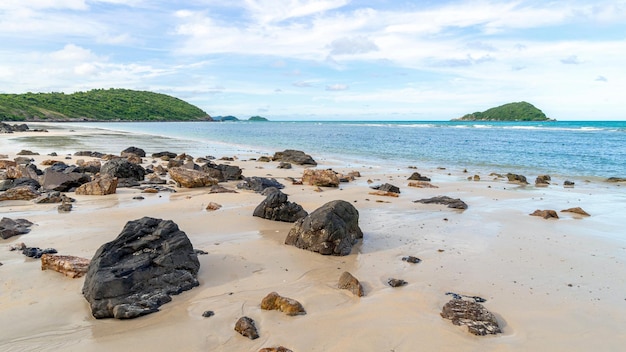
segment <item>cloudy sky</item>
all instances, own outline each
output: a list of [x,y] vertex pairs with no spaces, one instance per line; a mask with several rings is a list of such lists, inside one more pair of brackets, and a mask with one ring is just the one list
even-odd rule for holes
[[528,101],[558,120],[626,120],[626,0],[560,1],[331,0],[0,0],[0,93],[51,92],[71,92],[102,88],[123,88],[153,91],[172,95],[194,104],[213,115],[233,115],[243,118],[258,114],[274,120],[446,120],[513,101]]

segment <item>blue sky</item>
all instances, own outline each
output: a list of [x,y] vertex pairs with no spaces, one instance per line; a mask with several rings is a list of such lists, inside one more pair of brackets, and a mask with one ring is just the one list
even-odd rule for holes
[[156,91],[183,99],[214,115],[234,115],[244,119],[259,114],[275,120],[446,120],[514,101],[528,101],[558,120],[626,120],[626,1],[517,1],[267,0],[162,0],[4,0],[0,1],[0,93],[49,92],[71,92],[102,88],[121,88]]

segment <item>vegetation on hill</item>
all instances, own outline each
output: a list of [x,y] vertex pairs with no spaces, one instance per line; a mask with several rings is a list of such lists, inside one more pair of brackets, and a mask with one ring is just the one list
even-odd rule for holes
[[489,109],[483,112],[476,112],[471,114],[467,114],[460,118],[453,120],[464,121],[550,121],[542,111],[531,104],[526,102],[515,102]]
[[54,93],[0,94],[0,120],[9,121],[159,121],[196,121],[200,120],[211,121],[211,117],[205,112],[197,107],[177,98],[163,94],[151,92],[122,89],[96,89],[90,91],[70,94]]
[[268,121],[268,119],[264,117],[258,116],[253,116],[249,118],[248,121]]
[[240,121],[237,117],[230,115],[226,116],[217,116],[213,117],[213,120],[216,121]]

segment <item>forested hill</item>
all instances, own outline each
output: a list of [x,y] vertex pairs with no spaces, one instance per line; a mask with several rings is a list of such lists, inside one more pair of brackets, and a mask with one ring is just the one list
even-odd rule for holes
[[462,117],[454,120],[465,121],[549,121],[550,119],[539,109],[527,102],[519,102],[511,103],[489,109],[483,112],[476,112],[471,114],[467,114]]
[[162,121],[212,121],[211,117],[201,109],[182,100],[168,95],[145,91],[139,91],[123,89],[96,89],[90,91],[70,94],[54,93],[0,94],[0,121]]

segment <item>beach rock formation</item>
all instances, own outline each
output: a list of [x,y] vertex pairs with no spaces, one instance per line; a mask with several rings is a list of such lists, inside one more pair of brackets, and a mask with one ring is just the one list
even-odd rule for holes
[[299,204],[288,201],[288,196],[279,190],[275,189],[275,191],[269,193],[264,201],[259,204],[253,212],[253,216],[276,221],[293,222],[308,215],[308,214]]
[[404,286],[408,284],[405,280],[393,278],[389,278],[387,282],[389,285],[390,286],[396,288],[394,287],[399,287]]
[[200,171],[185,168],[181,167],[173,167],[168,170],[170,177],[182,187],[187,188],[206,187],[218,184],[218,180],[209,176],[207,173]]
[[238,166],[223,164],[215,164],[211,162],[208,162],[202,166],[201,165],[201,170],[211,175],[211,177],[217,178],[221,182],[232,180],[238,180],[242,179],[242,169]]
[[482,336],[489,334],[497,334],[502,332],[499,326],[496,318],[493,313],[489,312],[483,305],[474,301],[470,301],[454,298],[445,304],[441,313],[442,318],[451,320],[454,325],[463,325],[468,326],[469,332],[475,335]]
[[549,175],[541,175],[537,176],[535,181],[535,185],[540,187],[544,186],[548,186],[550,184],[551,178]]
[[38,197],[33,200],[34,203],[39,204],[49,204],[67,202],[72,202],[75,200],[58,191],[53,191],[51,192],[43,193]]
[[13,167],[17,166],[17,163],[15,161],[9,160],[0,160],[0,169],[8,169],[9,167]]
[[446,196],[439,196],[435,197],[413,201],[414,203],[433,204],[438,204],[447,205],[448,208],[460,209],[463,210],[468,208],[467,204],[460,199],[456,199]]
[[254,320],[248,317],[244,316],[239,319],[236,323],[234,329],[243,336],[247,337],[252,340],[257,339],[259,336]]
[[115,194],[117,189],[118,183],[118,179],[107,174],[105,174],[98,177],[92,181],[84,184],[78,187],[74,192],[78,195],[102,195]]
[[383,192],[388,192],[393,193],[400,194],[400,188],[391,184],[387,183],[384,184],[370,187],[370,188]]
[[30,232],[30,227],[34,224],[28,220],[24,219],[14,219],[3,217],[0,221],[0,237],[3,239],[7,239],[14,236],[25,234]]
[[261,303],[261,309],[266,310],[277,310],[282,312],[290,316],[301,315],[305,315],[306,312],[301,303],[293,299],[281,296],[275,292],[271,292],[265,297],[263,299]]
[[124,179],[128,179],[132,181],[143,181],[146,173],[145,169],[140,165],[132,163],[125,159],[119,158],[115,158],[106,162],[100,169],[100,173],[104,175],[105,174],[114,177],[118,177],[118,185],[129,183]]
[[48,248],[42,249],[38,247],[29,247],[23,246],[22,250],[22,254],[28,257],[38,259],[42,257],[43,255],[48,254],[56,254],[57,250],[53,248]]
[[626,178],[620,177],[608,177],[610,178],[606,179],[606,182],[613,183],[617,183],[626,182]]
[[418,172],[413,172],[411,176],[407,179],[409,180],[416,181],[424,181],[428,182],[432,180],[431,179],[425,176],[423,176]]
[[31,200],[36,198],[40,196],[40,193],[36,189],[29,185],[25,185],[23,186],[18,186],[8,189],[4,193],[0,194],[0,201],[11,200]]
[[166,151],[161,152],[153,153],[151,156],[154,158],[159,158],[165,161],[176,158],[177,154],[172,152]]
[[511,173],[507,173],[506,176],[509,182],[523,184],[528,184],[527,179],[525,176]]
[[409,182],[408,185],[409,187],[424,188],[439,188],[439,187],[434,185],[427,181],[415,181],[413,182]]
[[568,212],[577,214],[585,216],[590,216],[590,214],[588,213],[580,207],[573,207],[575,208],[570,208],[562,210],[560,211],[563,212]]
[[338,284],[338,289],[345,289],[353,293],[355,296],[360,297],[364,296],[364,291],[362,286],[358,279],[354,277],[351,273],[347,272],[343,272],[339,279]]
[[120,319],[133,318],[158,311],[158,307],[171,300],[170,295],[178,294],[199,285],[197,275],[200,265],[192,245],[187,236],[173,221],[146,217],[127,223],[116,239],[99,247],[89,265],[82,292],[91,307],[92,315],[97,319],[113,317]]
[[534,216],[539,216],[545,218],[543,219],[548,219],[552,218],[557,219],[559,218],[557,212],[554,210],[540,210],[538,209],[529,215]]
[[71,278],[77,278],[83,276],[87,271],[90,261],[89,259],[73,256],[49,254],[43,254],[41,257],[41,269],[44,270],[51,269]]
[[[44,190],[66,192],[73,190],[83,184],[91,181],[90,176],[84,173],[76,172],[72,172],[71,169],[67,168],[63,171],[55,171],[52,167],[45,169],[42,181],[42,187]],[[68,169],[68,172],[64,171]]]
[[294,164],[301,165],[309,165],[316,166],[317,162],[309,155],[304,153],[303,151],[295,150],[288,149],[281,152],[275,152],[273,159],[275,161],[289,162]]
[[74,153],[74,156],[81,156],[98,158],[102,158],[104,155],[103,153],[95,151],[79,151]]
[[272,178],[271,179],[262,177],[245,177],[241,183],[237,184],[237,189],[250,190],[257,192],[261,192],[267,188],[274,187],[278,189],[283,189],[284,185]]
[[135,155],[139,157],[145,157],[146,155],[145,151],[143,149],[136,147],[132,146],[123,150],[120,154],[122,157],[126,157],[130,155],[128,154],[132,154]]
[[330,169],[325,170],[311,169],[305,169],[303,173],[302,182],[311,185],[323,187],[339,187],[340,180],[336,172]]
[[291,229],[286,238],[285,244],[292,245],[304,249],[326,255],[339,255],[341,256],[350,254],[352,247],[359,239],[363,238],[363,234],[358,224],[359,214],[357,210],[351,203],[341,200],[335,200],[325,204],[307,216],[297,221]]

